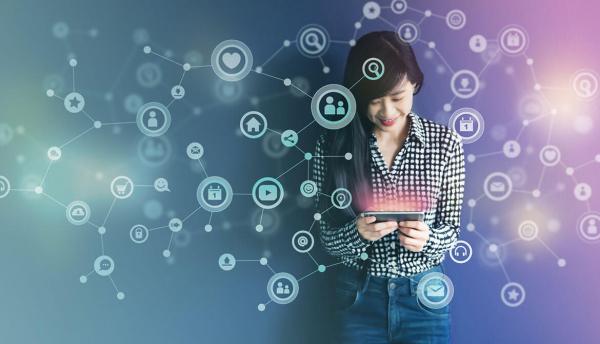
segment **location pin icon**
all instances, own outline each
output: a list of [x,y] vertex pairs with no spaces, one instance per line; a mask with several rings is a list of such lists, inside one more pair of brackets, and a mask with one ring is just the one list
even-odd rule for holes
[[343,206],[346,200],[346,195],[343,193],[338,193],[338,195],[336,195],[336,200],[338,203],[338,204],[340,207]]

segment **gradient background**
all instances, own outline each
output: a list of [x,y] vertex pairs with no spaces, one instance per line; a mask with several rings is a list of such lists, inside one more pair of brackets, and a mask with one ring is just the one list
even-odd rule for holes
[[[171,216],[184,217],[196,208],[195,190],[203,175],[185,156],[185,146],[194,140],[204,144],[207,173],[228,178],[235,192],[248,193],[254,181],[263,176],[281,174],[303,157],[296,149],[275,160],[264,153],[261,142],[242,137],[236,132],[241,114],[252,109],[263,111],[273,129],[301,128],[312,120],[308,98],[293,97],[281,82],[253,73],[239,83],[244,89],[240,99],[229,104],[215,97],[216,76],[208,67],[188,73],[183,83],[187,97],[171,106],[173,125],[166,135],[174,151],[167,165],[148,168],[138,157],[135,149],[142,136],[135,125],[109,126],[92,131],[63,149],[63,158],[51,167],[44,185],[45,191],[65,204],[80,198],[92,207],[92,222],[101,223],[112,201],[108,185],[114,176],[126,174],[138,184],[150,184],[159,175],[169,178],[172,193],[157,193],[151,188],[139,188],[129,200],[117,201],[106,225],[105,250],[117,262],[113,278],[127,298],[119,302],[109,280],[93,274],[83,286],[77,278],[91,270],[94,258],[101,253],[99,236],[92,226],[74,227],[66,221],[62,207],[31,192],[14,192],[0,201],[0,309],[0,342],[13,343],[235,343],[327,343],[332,269],[301,281],[299,298],[289,305],[268,304],[266,311],[258,313],[256,305],[267,301],[266,284],[271,272],[256,262],[240,262],[232,272],[221,272],[216,261],[222,252],[231,252],[239,259],[257,259],[266,255],[272,268],[302,277],[316,268],[310,257],[296,253],[290,245],[292,234],[312,224],[311,204],[298,195],[298,186],[306,174],[306,163],[281,178],[288,196],[279,208],[264,214],[279,221],[258,234],[255,230],[257,208],[249,196],[235,196],[229,209],[212,217],[213,232],[203,231],[209,214],[200,210],[186,222],[184,233],[174,239],[172,259],[161,257],[170,240],[169,230],[156,230],[144,245],[134,245],[129,238],[129,228],[139,222],[151,227],[165,226]],[[519,138],[524,153],[512,161],[499,154],[479,157],[467,166],[466,200],[481,197],[484,177],[495,171],[516,171],[523,185],[507,201],[498,203],[482,197],[472,211],[465,204],[462,237],[474,246],[474,258],[466,265],[455,265],[449,258],[444,264],[455,285],[453,308],[453,342],[460,343],[591,343],[597,341],[600,300],[600,277],[597,266],[600,246],[585,243],[577,236],[576,221],[587,209],[600,210],[597,192],[587,203],[575,200],[572,190],[576,179],[597,186],[598,163],[589,163],[598,152],[597,101],[577,101],[569,87],[569,77],[580,68],[600,69],[597,42],[599,6],[588,1],[462,1],[408,1],[411,7],[443,15],[455,7],[467,13],[467,26],[459,31],[450,30],[440,18],[427,18],[422,24],[422,40],[436,42],[437,49],[455,70],[466,68],[479,72],[486,62],[468,49],[468,39],[477,32],[493,40],[504,25],[515,23],[525,27],[531,40],[526,55],[534,59],[533,74],[523,57],[502,57],[482,74],[483,88],[474,99],[453,101],[453,108],[472,105],[486,117],[486,132],[480,140],[465,147],[466,154],[485,154],[501,151],[503,142],[518,135],[523,117],[518,104],[533,91],[536,80],[541,84],[546,114],[553,107],[558,111],[551,128],[549,115],[524,129]],[[16,136],[0,149],[0,173],[10,178],[13,188],[30,188],[38,184],[48,165],[47,148],[63,143],[91,126],[85,116],[67,113],[60,100],[44,95],[50,79],[62,80],[68,90],[71,76],[68,57],[77,56],[76,84],[86,98],[86,110],[101,122],[134,121],[136,116],[125,111],[122,100],[134,92],[147,101],[169,102],[171,88],[181,77],[180,67],[144,53],[131,37],[139,27],[149,32],[150,45],[161,54],[170,51],[178,62],[191,50],[199,51],[208,65],[212,49],[223,39],[241,39],[252,49],[256,66],[264,61],[305,24],[318,23],[327,28],[332,39],[347,41],[355,34],[354,23],[362,17],[362,1],[105,1],[51,2],[16,1],[0,3],[2,53],[0,59],[0,122],[12,127]],[[348,44],[333,44],[324,58],[332,73],[323,75],[319,61],[303,58],[293,46],[282,51],[264,68],[265,72],[280,77],[303,76],[309,80],[312,94],[325,83],[340,82]],[[451,114],[441,109],[452,97],[449,72],[437,55],[420,43],[414,46],[427,79],[423,91],[416,99],[415,110],[429,118],[445,123]],[[486,258],[486,239],[502,244],[503,263],[511,280],[522,283],[528,293],[525,303],[517,308],[504,307],[499,296],[506,279],[495,259]],[[141,88],[134,77],[137,66],[148,61],[159,64],[163,75],[161,86],[149,89]],[[546,170],[541,180],[542,165],[536,156],[551,132],[550,142],[561,148],[563,164]],[[541,243],[516,241],[518,224],[528,218],[539,222]],[[301,134],[299,147],[312,152],[319,129],[315,124]],[[382,16],[395,25],[405,19],[419,21],[423,16],[411,10],[399,16],[384,8]],[[380,20],[365,20],[357,35],[392,27]],[[71,34],[65,39],[56,39],[51,28],[59,20],[68,24]],[[162,205],[157,219],[148,219],[143,210],[149,201]],[[335,263],[317,247],[312,251],[319,264]],[[563,167],[584,165],[569,177]],[[542,196],[534,199],[530,193],[539,183]],[[476,233],[463,230],[470,220],[476,225]],[[561,269],[551,250],[568,263]]]

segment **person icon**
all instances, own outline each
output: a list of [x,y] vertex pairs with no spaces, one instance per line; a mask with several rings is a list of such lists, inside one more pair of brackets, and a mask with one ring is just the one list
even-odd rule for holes
[[581,197],[585,198],[587,195],[587,191],[585,186],[581,185],[579,189],[579,193]]
[[403,38],[407,40],[411,40],[413,37],[412,31],[411,31],[410,27],[405,27],[403,34]]
[[336,114],[339,115],[345,115],[346,113],[346,112],[343,101],[338,101],[337,105],[338,105],[336,109]]
[[276,294],[285,294],[284,287],[283,288],[283,283],[280,281],[277,283]]
[[477,48],[481,48],[481,41],[480,37],[477,37],[475,40],[475,47]]
[[150,128],[157,128],[158,126],[158,121],[156,117],[156,111],[152,110],[151,112],[150,110],[149,117],[150,117],[147,122],[147,127]]
[[333,98],[332,96],[328,96],[327,98],[326,96],[326,101],[327,105],[325,105],[324,110],[324,114],[327,115],[334,115],[336,114],[336,110],[334,105],[333,104],[334,99]]
[[515,148],[513,143],[510,143],[508,149],[509,153],[513,153],[515,152]]
[[289,285],[285,285],[284,290],[284,292],[282,292],[286,295],[289,295],[290,293],[290,289]]
[[586,232],[590,235],[596,235],[598,232],[598,227],[596,223],[596,219],[592,219],[594,218],[588,220],[588,223],[586,228]]

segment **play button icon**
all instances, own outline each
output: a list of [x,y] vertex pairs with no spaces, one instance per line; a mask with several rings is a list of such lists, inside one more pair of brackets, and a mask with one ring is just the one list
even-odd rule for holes
[[265,177],[258,180],[254,185],[252,192],[252,196],[255,203],[260,207],[264,209],[271,209],[275,207],[280,204],[283,198],[284,193],[283,188],[281,184],[277,179],[269,177]]
[[264,201],[270,202],[278,200],[277,199],[277,192],[278,194],[277,186],[272,184],[264,184],[259,186],[258,191],[258,196],[259,200]]

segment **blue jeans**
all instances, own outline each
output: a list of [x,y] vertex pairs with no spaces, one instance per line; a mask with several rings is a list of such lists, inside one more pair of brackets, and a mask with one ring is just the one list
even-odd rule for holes
[[429,270],[409,277],[387,278],[372,276],[350,268],[341,266],[336,282],[335,300],[338,325],[337,331],[339,342],[346,344],[355,343],[450,343],[450,316],[448,306],[440,309],[430,309],[423,305],[417,300],[416,291],[419,280],[430,272],[441,272],[442,268],[438,266]]

